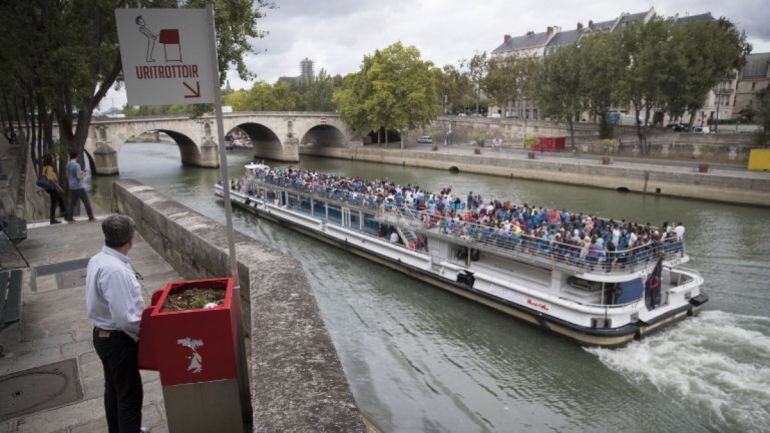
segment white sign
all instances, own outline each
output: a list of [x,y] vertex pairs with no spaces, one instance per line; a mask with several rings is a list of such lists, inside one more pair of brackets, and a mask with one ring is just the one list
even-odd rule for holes
[[128,105],[155,105],[212,103],[214,98],[215,71],[210,49],[211,25],[207,23],[206,9],[133,9],[121,8],[115,10],[120,50],[127,95]]

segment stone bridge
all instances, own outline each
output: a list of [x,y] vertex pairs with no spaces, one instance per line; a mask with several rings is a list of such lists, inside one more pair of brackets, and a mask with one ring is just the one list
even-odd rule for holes
[[[85,149],[92,157],[94,173],[105,175],[118,174],[118,152],[127,141],[145,132],[152,131],[163,132],[172,138],[179,147],[182,164],[213,168],[219,166],[218,146],[216,140],[216,120],[214,115],[205,115],[194,119],[181,116],[144,117],[98,120],[92,121]],[[237,128],[246,133],[251,140],[256,158],[293,162],[299,161],[299,146],[319,147],[348,147],[361,145],[362,139],[335,113],[291,112],[240,112],[224,114],[223,123],[226,134]]]

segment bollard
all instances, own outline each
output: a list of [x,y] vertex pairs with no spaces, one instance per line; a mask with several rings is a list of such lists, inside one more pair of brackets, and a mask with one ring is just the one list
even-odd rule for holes
[[607,165],[611,164],[611,158],[608,156],[603,156],[601,160],[602,165]]
[[[226,432],[243,433],[242,409],[248,402],[241,402],[240,382],[248,379],[238,375],[239,346],[237,339],[241,318],[233,297],[233,282],[231,278],[212,279],[172,282],[166,284],[165,288],[152,294],[151,305],[143,310],[139,343],[139,365],[141,369],[159,371],[170,433],[187,433]],[[201,288],[224,292],[221,305],[173,311],[163,309],[170,296],[193,288]]]
[[698,165],[698,172],[700,173],[704,173],[708,172],[709,168],[709,164],[703,163],[702,163]]

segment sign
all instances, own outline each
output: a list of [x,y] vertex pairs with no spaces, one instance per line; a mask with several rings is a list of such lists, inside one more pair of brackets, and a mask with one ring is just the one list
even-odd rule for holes
[[218,81],[214,67],[215,61],[211,59],[210,40],[211,26],[207,21],[207,9],[135,9],[121,8],[115,10],[119,41],[128,105],[160,105],[214,103],[214,83]]

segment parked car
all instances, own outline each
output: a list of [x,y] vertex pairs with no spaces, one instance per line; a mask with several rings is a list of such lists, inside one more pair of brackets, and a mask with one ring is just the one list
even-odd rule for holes
[[665,127],[672,130],[676,132],[680,132],[687,131],[688,127],[689,126],[683,123],[670,123]]
[[428,135],[421,135],[417,140],[418,143],[432,144],[433,143],[432,138]]

